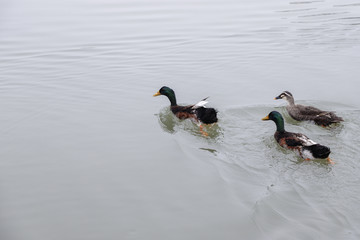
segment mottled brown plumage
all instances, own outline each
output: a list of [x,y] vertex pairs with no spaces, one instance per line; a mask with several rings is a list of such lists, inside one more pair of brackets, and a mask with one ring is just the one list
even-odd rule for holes
[[176,105],[178,106],[170,106],[171,111],[180,119],[183,119],[192,118],[196,119],[196,115],[192,109],[193,105],[185,106],[180,106]]
[[276,99],[283,99],[287,100],[288,104],[286,107],[287,111],[292,118],[298,121],[306,121],[306,120],[315,122],[315,124],[322,126],[328,126],[332,124],[340,122],[344,120],[342,118],[337,116],[334,112],[328,111],[324,111],[314,107],[310,106],[306,106],[294,103],[294,99],[291,93],[287,91],[285,91],[275,98]]

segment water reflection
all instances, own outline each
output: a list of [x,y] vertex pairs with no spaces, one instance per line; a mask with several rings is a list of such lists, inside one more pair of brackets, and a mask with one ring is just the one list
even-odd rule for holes
[[189,119],[183,120],[181,120],[174,116],[169,107],[164,107],[160,112],[158,115],[158,120],[160,125],[164,131],[173,134],[177,132],[178,130],[182,130],[187,132],[195,136],[200,136],[205,137],[211,139],[216,139],[222,136],[222,130],[218,123],[209,125],[203,124],[203,131],[208,134],[206,136],[201,132],[199,127],[196,123],[196,122]]
[[207,151],[215,155],[216,157],[217,153],[217,150],[209,148],[198,148],[201,150]]
[[175,133],[175,128],[177,120],[178,121],[174,115],[173,115],[168,107],[162,109],[158,115],[158,117],[159,123],[163,130],[169,133]]

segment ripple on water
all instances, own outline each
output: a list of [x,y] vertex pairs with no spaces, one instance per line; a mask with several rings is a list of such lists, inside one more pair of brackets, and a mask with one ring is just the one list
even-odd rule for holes
[[174,116],[169,107],[164,107],[160,112],[158,115],[158,120],[160,125],[164,131],[173,134],[180,130],[187,132],[194,136],[202,137],[206,138],[211,139],[216,139],[222,136],[222,131],[221,127],[217,124],[207,125],[203,125],[204,127],[204,131],[209,135],[206,137],[200,132],[199,126],[196,122],[189,119],[183,120],[181,120]]
[[[285,111],[284,107],[276,108],[268,106],[255,106],[226,109],[223,116],[222,126],[224,133],[222,150],[226,151],[226,156],[243,170],[237,173],[246,176],[232,175],[238,181],[247,181],[259,185],[268,186],[267,189],[259,187],[257,191],[264,194],[249,194],[252,198],[248,205],[254,209],[253,218],[259,229],[270,234],[270,238],[283,234],[283,225],[297,226],[296,229],[289,228],[293,231],[307,232],[311,236],[318,236],[325,239],[327,234],[319,233],[317,228],[331,228],[334,236],[343,237],[345,233],[342,229],[353,229],[349,231],[357,232],[351,222],[356,222],[356,214],[352,213],[351,206],[355,206],[356,198],[360,192],[354,183],[359,180],[357,166],[358,159],[356,157],[359,150],[360,142],[358,134],[360,130],[360,125],[357,120],[360,116],[360,112],[348,106],[337,105],[329,102],[319,102],[311,105],[320,106],[333,106],[338,114],[344,118],[345,122],[333,128],[322,128],[309,122],[297,122],[290,118]],[[336,161],[336,165],[330,165],[323,161],[304,161],[298,157],[296,153],[280,147],[273,138],[275,124],[259,120],[274,109],[283,113],[288,131],[301,132],[318,141],[331,147],[332,151],[331,157]],[[248,190],[241,188],[242,197]],[[245,185],[234,184],[235,187],[243,187]],[[347,207],[338,209],[339,204]],[[327,220],[332,217],[332,221]]]
[[[339,105],[335,107],[341,110],[337,112],[345,119],[344,123],[328,128],[322,128],[310,122],[300,122],[293,119],[288,115],[284,107],[277,107],[262,105],[256,106],[229,108],[219,112],[219,123],[205,127],[205,131],[209,133],[209,139],[213,139],[211,149],[218,149],[234,159],[235,162],[242,162],[242,159],[268,159],[267,164],[272,165],[282,161],[296,163],[302,163],[303,161],[297,154],[290,150],[281,148],[275,141],[273,137],[275,130],[275,124],[261,121],[261,118],[267,115],[270,111],[275,110],[279,111],[283,116],[285,120],[285,126],[288,131],[303,133],[315,141],[331,147],[334,158],[341,158],[342,152],[336,150],[346,148],[352,153],[358,149],[357,144],[352,144],[354,140],[359,141],[359,137],[352,135],[360,129],[355,119],[359,112],[350,110],[351,107]],[[171,112],[169,108],[165,107],[160,112],[158,116],[159,123],[163,130],[173,134],[179,131],[184,131],[194,136],[204,138],[195,122],[187,120],[185,121],[177,119]],[[317,106],[325,106],[334,103],[319,102]],[[342,137],[352,139],[348,144],[344,144],[347,139],[339,139]],[[311,161],[317,164],[323,164],[326,162],[320,161]]]
[[[331,128],[323,128],[309,122],[299,122],[290,118],[284,107],[276,107],[265,105],[226,108],[219,112],[219,122],[216,131],[220,132],[221,138],[214,138],[216,141],[201,142],[193,141],[191,145],[199,145],[198,149],[203,150],[215,157],[213,162],[222,178],[232,189],[241,202],[247,204],[248,208],[253,210],[253,221],[260,230],[269,233],[270,238],[284,233],[282,226],[297,226],[296,229],[290,227],[290,231],[308,232],[308,236],[317,236],[326,238],[327,234],[319,232],[318,228],[331,228],[334,236],[342,237],[347,233],[357,232],[351,222],[356,222],[356,216],[351,208],[356,205],[357,197],[360,193],[356,184],[360,179],[357,175],[357,154],[360,144],[360,125],[357,120],[360,116],[360,111],[347,106],[326,102],[305,102],[309,105],[314,105],[319,107],[332,106],[339,116],[344,118],[346,122]],[[332,151],[331,158],[337,163],[331,166],[325,161],[304,161],[295,152],[280,147],[275,141],[273,136],[275,129],[274,123],[260,121],[265,116],[272,110],[277,110],[283,114],[287,131],[300,132],[321,143],[330,147]],[[200,133],[196,133],[197,127],[194,123],[176,120],[168,108],[163,108],[159,115],[159,122],[165,132],[186,131],[196,138],[202,137]],[[346,233],[342,229],[351,229]],[[339,204],[344,207],[339,208]],[[332,221],[327,220],[332,217]]]

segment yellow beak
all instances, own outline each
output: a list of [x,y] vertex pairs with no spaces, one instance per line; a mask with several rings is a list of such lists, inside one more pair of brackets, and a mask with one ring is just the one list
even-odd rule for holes
[[161,95],[161,93],[159,91],[157,92],[153,95],[154,97],[157,96]]
[[269,116],[267,116],[261,119],[264,120],[262,121],[269,120]]

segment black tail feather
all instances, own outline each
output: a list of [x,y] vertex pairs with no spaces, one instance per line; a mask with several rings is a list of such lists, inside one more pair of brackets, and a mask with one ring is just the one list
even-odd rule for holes
[[328,157],[331,152],[329,147],[324,146],[319,144],[315,144],[313,145],[304,147],[304,148],[309,150],[313,155],[316,158],[324,159]]
[[217,115],[217,111],[213,108],[207,108],[202,107],[195,109],[196,115],[200,121],[206,124],[209,124],[214,123],[218,121]]

